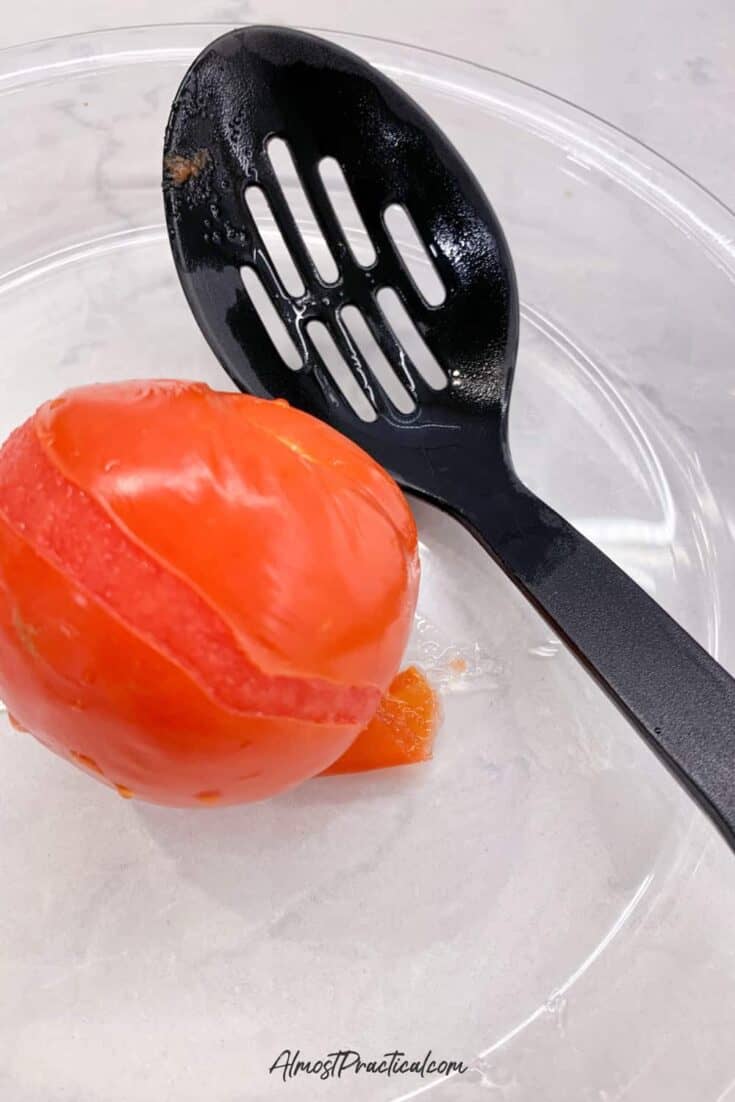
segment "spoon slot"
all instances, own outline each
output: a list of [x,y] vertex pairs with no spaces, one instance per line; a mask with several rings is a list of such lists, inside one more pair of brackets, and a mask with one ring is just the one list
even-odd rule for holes
[[446,290],[427,249],[406,209],[401,204],[391,204],[385,210],[383,216],[384,225],[395,249],[420,295],[429,306],[436,307],[442,304],[446,297]]
[[[307,325],[307,333],[324,367],[356,415],[364,422],[376,421],[377,416],[376,411],[355,377],[354,371],[348,365],[329,330],[323,322],[314,319]],[[365,379],[365,384],[369,389],[369,383]]]
[[320,278],[327,284],[334,284],[339,278],[339,271],[333,255],[320,229],[310,200],[301,182],[290,148],[284,139],[275,137],[268,142],[267,148],[268,156],[282,192],[302,240],[309,252]]
[[376,252],[340,163],[334,157],[327,157],[322,159],[319,165],[319,172],[336,217],[341,226],[346,241],[357,263],[363,267],[371,267],[376,261]]
[[407,355],[410,362],[425,382],[434,390],[441,390],[447,386],[447,375],[417,329],[411,317],[393,288],[383,288],[377,292],[378,305],[399,346]]
[[264,191],[256,185],[249,185],[245,191],[245,202],[258,230],[265,247],[269,240],[275,243],[276,249],[268,248],[269,259],[285,291],[290,295],[297,298],[303,294],[305,289],[304,283],[288,246],[279,227],[269,201]]
[[302,357],[295,345],[285,324],[279,315],[257,271],[248,265],[241,269],[241,278],[247,294],[277,353],[288,368],[295,371],[303,367]]
[[360,310],[352,304],[342,308],[341,315],[343,323],[363,357],[367,366],[383,389],[391,402],[399,412],[406,414],[412,412],[417,406],[400,381],[392,365],[378,344]]

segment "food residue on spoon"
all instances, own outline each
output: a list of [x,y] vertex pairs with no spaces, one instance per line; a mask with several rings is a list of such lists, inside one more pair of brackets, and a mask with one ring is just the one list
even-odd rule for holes
[[167,156],[164,161],[164,168],[173,184],[179,186],[198,175],[210,160],[208,149],[200,149],[190,156],[176,155],[172,154]]

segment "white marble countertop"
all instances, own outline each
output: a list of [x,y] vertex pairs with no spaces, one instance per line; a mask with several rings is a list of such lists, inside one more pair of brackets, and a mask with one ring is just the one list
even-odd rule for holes
[[115,0],[101,4],[95,0],[36,0],[6,8],[0,28],[0,46],[57,35],[118,26],[170,22],[281,22],[372,34],[444,51],[506,72],[540,86],[599,115],[643,141],[689,173],[731,207],[735,207],[735,14],[731,0],[621,0],[592,5],[586,0],[455,0],[450,5],[436,0],[212,0]]

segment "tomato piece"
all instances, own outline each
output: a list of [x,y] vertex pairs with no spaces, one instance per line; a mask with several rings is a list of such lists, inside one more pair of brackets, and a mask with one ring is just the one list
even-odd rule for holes
[[409,667],[395,677],[372,719],[342,755],[321,774],[330,775],[365,771],[421,762],[431,759],[434,739],[440,720],[439,698],[423,674],[416,667]]
[[396,671],[412,621],[418,585],[417,541],[413,518],[397,486],[371,458],[329,427],[288,406],[235,394],[219,394],[202,385],[163,381],[82,388],[46,404],[0,448],[0,693],[18,724],[121,795],[177,805],[236,802],[267,797],[320,772],[344,751],[368,721]]

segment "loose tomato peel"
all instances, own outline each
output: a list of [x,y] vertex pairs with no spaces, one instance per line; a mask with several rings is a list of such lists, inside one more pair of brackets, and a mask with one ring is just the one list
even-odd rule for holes
[[412,666],[402,671],[395,677],[372,719],[345,752],[335,762],[322,772],[322,776],[366,771],[422,762],[431,759],[434,739],[440,720],[439,698],[426,678],[417,668]]

